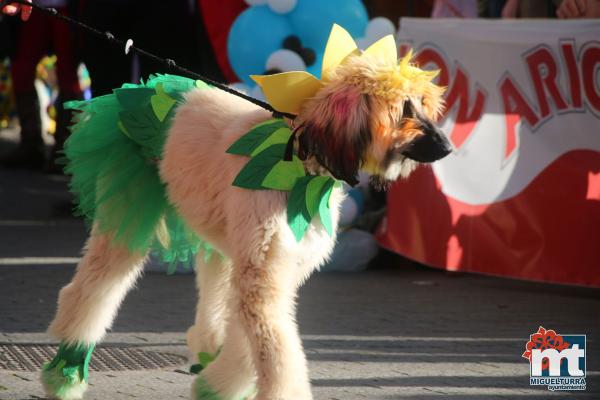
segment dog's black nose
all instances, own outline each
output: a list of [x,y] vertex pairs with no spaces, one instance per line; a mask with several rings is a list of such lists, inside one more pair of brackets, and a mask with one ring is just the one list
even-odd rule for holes
[[422,134],[409,143],[407,148],[401,153],[406,157],[418,162],[429,163],[442,159],[453,151],[453,146],[441,130],[428,121],[420,121],[423,125]]

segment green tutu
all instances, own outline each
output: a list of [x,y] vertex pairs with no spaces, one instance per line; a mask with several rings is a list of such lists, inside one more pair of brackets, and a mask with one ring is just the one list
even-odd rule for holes
[[190,266],[196,253],[202,248],[208,257],[213,249],[189,229],[167,198],[165,184],[160,180],[158,167],[174,112],[184,93],[195,88],[209,88],[204,82],[172,75],[156,75],[139,85],[127,84],[110,94],[87,101],[68,102],[65,106],[78,111],[72,130],[72,134],[65,144],[66,166],[64,171],[72,176],[70,187],[77,200],[76,214],[82,215],[89,221],[94,221],[100,233],[112,233],[115,241],[128,247],[132,251],[146,254],[150,250],[163,261],[170,264],[170,271],[174,270],[178,262]]

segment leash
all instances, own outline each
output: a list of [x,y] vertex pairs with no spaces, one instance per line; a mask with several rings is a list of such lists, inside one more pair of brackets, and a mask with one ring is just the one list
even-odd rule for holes
[[226,92],[246,100],[272,113],[274,118],[278,118],[285,117],[293,120],[297,115],[277,111],[268,103],[254,98],[236,90],[222,83],[216,81],[178,65],[174,60],[160,57],[152,53],[133,45],[133,41],[130,39],[126,41],[116,38],[113,34],[108,31],[101,31],[80,21],[61,14],[54,8],[48,8],[42,7],[34,3],[30,3],[24,0],[0,0],[0,11],[5,6],[14,3],[31,7],[50,16],[57,18],[81,30],[103,39],[113,44],[125,49],[125,54],[132,50],[139,54],[164,65],[168,68],[191,78],[202,81]]

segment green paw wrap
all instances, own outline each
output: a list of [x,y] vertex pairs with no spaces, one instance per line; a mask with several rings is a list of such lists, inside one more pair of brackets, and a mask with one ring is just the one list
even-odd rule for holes
[[220,396],[217,392],[213,390],[203,377],[199,376],[196,380],[194,384],[193,391],[195,398],[195,400],[226,400]]
[[193,387],[194,400],[246,400],[252,398],[256,392],[254,385],[247,390],[245,394],[238,398],[226,398],[220,395],[213,389],[210,386],[202,376],[199,376],[196,380]]
[[217,358],[221,350],[220,347],[216,353],[200,352],[198,354],[198,358],[199,362],[190,366],[190,373],[198,374]]
[[82,344],[72,345],[61,343],[57,353],[52,361],[44,365],[42,372],[42,381],[48,397],[64,400],[68,400],[81,399],[87,387],[89,362],[94,348],[94,344],[87,346]]

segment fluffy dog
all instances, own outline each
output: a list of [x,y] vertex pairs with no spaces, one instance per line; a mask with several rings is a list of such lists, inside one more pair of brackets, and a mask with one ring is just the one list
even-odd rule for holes
[[[249,158],[225,153],[229,147],[252,127],[271,118],[270,113],[238,97],[214,88],[189,89],[177,102],[161,154],[145,154],[145,165],[155,161],[161,184],[165,186],[168,203],[192,230],[223,254],[205,259],[202,250],[197,260],[197,284],[200,294],[195,323],[186,334],[191,352],[219,355],[196,377],[192,397],[196,399],[312,400],[306,361],[295,320],[295,297],[299,286],[328,258],[335,242],[318,219],[312,222],[299,242],[292,234],[286,216],[287,192],[275,190],[247,190],[231,185]],[[434,122],[442,107],[442,89],[431,82],[434,75],[409,64],[410,55],[398,63],[393,38],[386,38],[363,53],[350,44],[344,31],[336,27],[331,34],[346,44],[326,49],[322,81],[304,77],[304,87],[285,74],[256,78],[273,106],[281,111],[298,113],[295,121],[287,121],[295,132],[289,143],[302,160],[305,171],[317,175],[327,175],[353,183],[359,170],[366,171],[385,183],[409,174],[419,162],[431,162],[446,156],[452,148]],[[94,226],[73,280],[60,291],[57,313],[48,331],[63,342],[57,358],[44,370],[43,380],[49,395],[63,399],[80,398],[85,390],[87,366],[94,344],[99,342],[110,326],[125,295],[140,274],[148,252],[129,246],[124,239],[136,237],[133,230],[149,220],[138,215],[150,199],[111,201],[117,195],[105,189],[125,170],[133,170],[125,190],[133,194],[154,177],[137,174],[133,155],[104,174],[77,175],[77,166],[71,167],[75,181],[89,186],[90,195],[79,192],[81,205],[89,200],[97,203]],[[114,97],[99,98],[79,119],[80,126],[101,118],[115,122],[120,114],[109,107]],[[342,191],[334,187],[329,201],[334,229],[337,224]],[[133,125],[119,126],[122,132],[114,133],[114,140],[136,141]],[[88,131],[76,128],[66,155],[77,161],[75,142]],[[166,98],[157,88],[149,100],[159,112]],[[165,215],[148,223],[160,240]],[[95,151],[107,158],[115,157],[107,141]],[[103,226],[103,219],[120,220],[123,230]],[[87,141],[79,147],[92,146]]]

